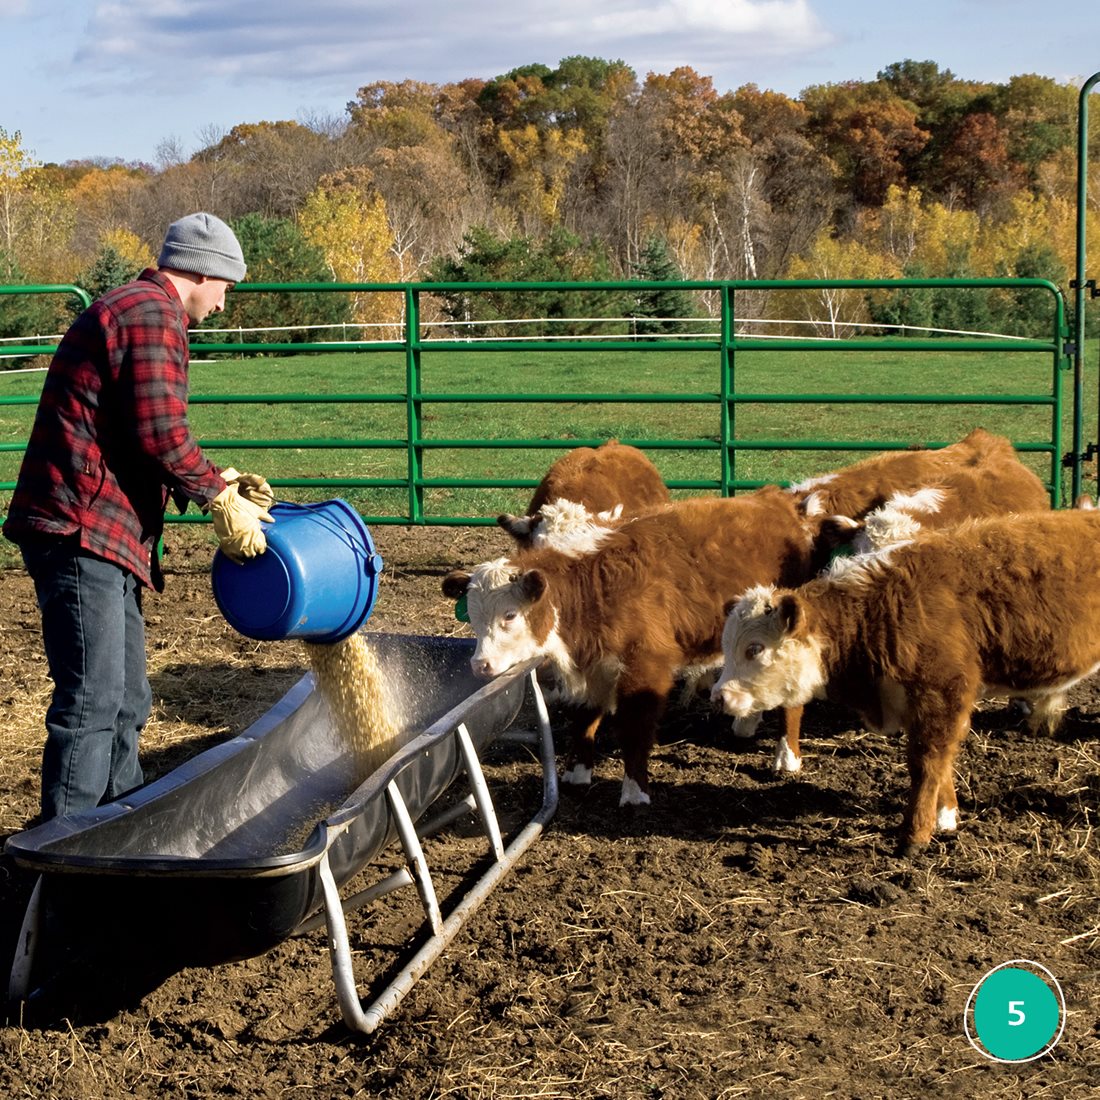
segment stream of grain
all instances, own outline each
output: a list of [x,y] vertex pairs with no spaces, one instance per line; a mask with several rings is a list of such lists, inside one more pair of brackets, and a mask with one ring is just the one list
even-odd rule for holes
[[339,642],[323,644],[304,642],[317,687],[328,704],[337,735],[350,750],[355,766],[357,783],[361,782],[379,768],[398,747],[401,730],[397,716],[392,713],[378,661],[364,634],[354,633]]

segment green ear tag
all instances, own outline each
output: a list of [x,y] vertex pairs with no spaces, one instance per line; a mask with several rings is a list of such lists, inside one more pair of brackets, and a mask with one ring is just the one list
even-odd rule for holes
[[455,618],[461,622],[470,622],[467,606],[467,595],[463,594],[457,601],[455,605]]
[[830,564],[837,559],[855,556],[855,552],[851,543],[846,543],[835,548],[830,554],[829,559]]

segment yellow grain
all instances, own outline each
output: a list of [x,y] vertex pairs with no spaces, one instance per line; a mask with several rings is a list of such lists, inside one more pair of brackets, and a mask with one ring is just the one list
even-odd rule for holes
[[387,703],[385,686],[378,662],[364,635],[356,633],[338,642],[325,644],[304,643],[317,687],[328,704],[336,733],[350,750],[360,782],[372,773],[398,748],[400,728]]

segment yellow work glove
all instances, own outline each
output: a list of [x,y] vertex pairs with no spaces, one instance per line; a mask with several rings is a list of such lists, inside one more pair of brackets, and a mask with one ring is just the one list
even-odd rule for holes
[[274,493],[268,481],[261,475],[249,473],[241,473],[233,468],[228,468],[220,472],[227,485],[236,485],[241,496],[264,509],[268,509],[275,501]]
[[238,491],[236,484],[231,484],[213,499],[209,509],[221,551],[237,564],[266,551],[266,540],[260,520],[275,522],[267,510],[244,497]]

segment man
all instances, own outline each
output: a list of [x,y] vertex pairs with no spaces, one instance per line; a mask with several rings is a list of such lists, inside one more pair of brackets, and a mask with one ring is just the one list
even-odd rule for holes
[[42,764],[42,819],[85,810],[115,799],[143,783],[137,741],[151,711],[141,600],[142,587],[164,588],[157,552],[169,495],[183,512],[189,500],[210,511],[222,551],[238,562],[266,549],[261,520],[270,520],[271,489],[262,477],[217,469],[202,452],[188,424],[188,326],[224,308],[226,291],[247,273],[241,247],[229,226],[209,213],[195,213],[170,225],[155,268],[146,269],[135,281],[106,293],[79,316],[62,340],[50,365],[3,533],[19,546],[41,609],[44,646],[54,689],[46,716],[47,735]]

